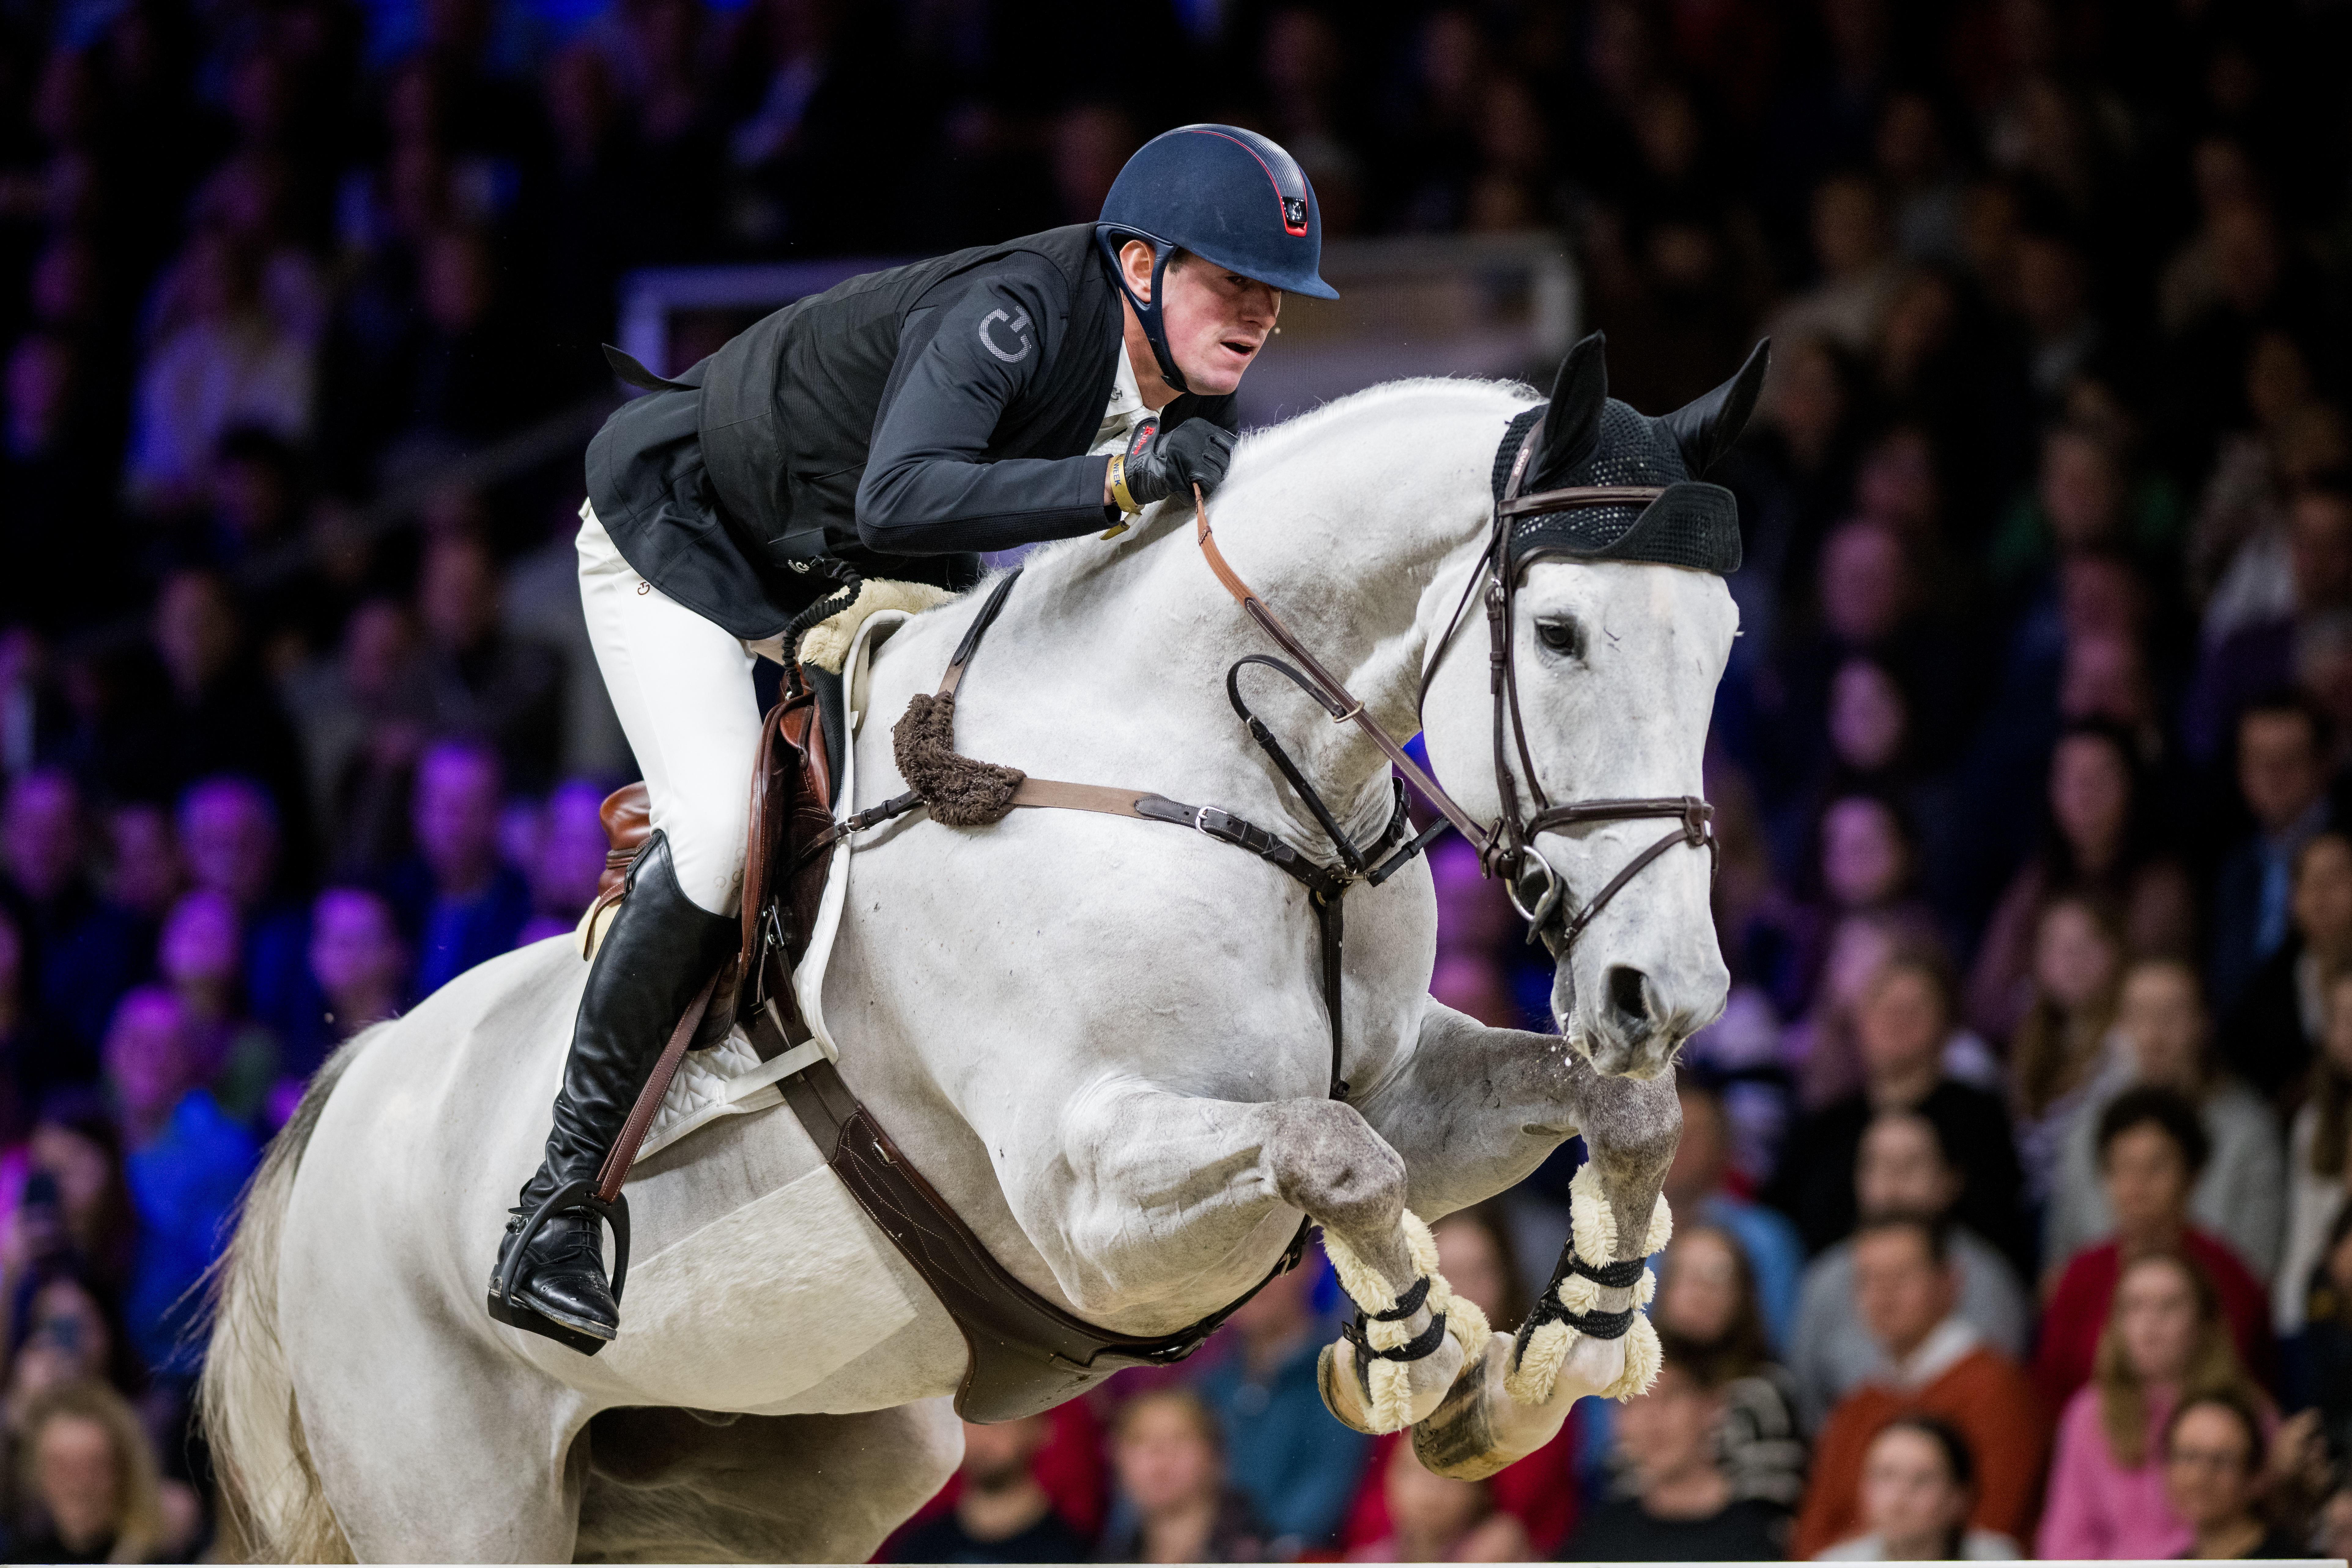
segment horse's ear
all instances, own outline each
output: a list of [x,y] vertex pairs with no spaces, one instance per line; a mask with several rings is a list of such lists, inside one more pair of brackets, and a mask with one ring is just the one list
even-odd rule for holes
[[1607,398],[1604,334],[1596,331],[1575,344],[1562,362],[1542,428],[1536,479],[1554,476],[1584,458],[1597,437],[1599,420]]
[[1730,449],[1740,435],[1758,401],[1769,363],[1769,341],[1760,340],[1735,376],[1700,398],[1663,417],[1663,422],[1678,445],[1688,472],[1695,479],[1700,478]]

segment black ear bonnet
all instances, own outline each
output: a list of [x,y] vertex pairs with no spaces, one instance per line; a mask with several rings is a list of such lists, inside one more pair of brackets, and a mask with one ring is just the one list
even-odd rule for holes
[[1602,336],[1596,332],[1575,345],[1563,363],[1550,401],[1524,410],[1511,420],[1496,453],[1491,484],[1498,502],[1528,432],[1543,425],[1517,494],[1587,486],[1664,487],[1664,493],[1646,505],[1587,506],[1511,519],[1506,556],[1513,567],[1537,555],[1558,553],[1579,559],[1654,563],[1727,574],[1739,568],[1743,553],[1733,493],[1701,478],[1733,445],[1754,407],[1769,358],[1769,342],[1759,342],[1735,376],[1703,397],[1666,416],[1650,417],[1607,395]]

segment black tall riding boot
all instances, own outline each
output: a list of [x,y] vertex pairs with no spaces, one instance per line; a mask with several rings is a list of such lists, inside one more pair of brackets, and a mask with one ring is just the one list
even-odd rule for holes
[[543,1162],[522,1192],[501,1245],[490,1288],[492,1312],[502,1321],[584,1349],[575,1337],[606,1342],[617,1334],[618,1309],[603,1262],[602,1226],[594,1208],[568,1201],[530,1237],[503,1301],[499,1286],[518,1234],[550,1197],[572,1182],[593,1183],[669,1037],[702,985],[714,975],[739,942],[740,926],[734,916],[711,914],[688,900],[677,881],[666,836],[656,831],[630,868],[627,891],[597,950],[579,1011]]

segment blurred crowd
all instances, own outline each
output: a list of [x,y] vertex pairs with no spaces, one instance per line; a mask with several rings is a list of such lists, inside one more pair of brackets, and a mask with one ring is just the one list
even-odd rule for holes
[[[589,656],[572,573],[577,442],[557,462],[468,489],[467,458],[601,396],[618,278],[649,263],[923,253],[1086,218],[1145,135],[1192,118],[1250,123],[1289,146],[1315,181],[1329,235],[1550,231],[1577,254],[1618,395],[1659,413],[1722,381],[1759,332],[1775,340],[1766,405],[1718,477],[1741,498],[1743,625],[1709,748],[1730,1007],[1686,1049],[1658,1387],[1621,1407],[1585,1404],[1559,1442],[1484,1483],[1451,1482],[1327,1417],[1313,1370],[1341,1303],[1318,1267],[1274,1281],[1196,1361],[1026,1422],[971,1430],[963,1471],[894,1550],[944,1560],[2289,1555],[2352,1542],[2352,8],[2318,0],[1383,0],[1346,7],[1249,0],[4,0],[0,16],[0,1525],[16,1559],[139,1561],[186,1554],[207,1537],[206,1465],[187,1398],[203,1348],[199,1286],[240,1183],[326,1053],[486,957],[572,927],[604,865],[597,801],[634,772]],[[1493,1024],[1542,1027],[1549,977],[1459,841],[1439,844],[1439,997]],[[1438,1227],[1447,1277],[1500,1324],[1519,1320],[1559,1245],[1572,1145],[1521,1189]]]

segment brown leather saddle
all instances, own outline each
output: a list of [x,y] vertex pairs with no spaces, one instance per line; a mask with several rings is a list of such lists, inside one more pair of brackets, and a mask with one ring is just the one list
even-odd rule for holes
[[[1026,1286],[998,1262],[950,1204],[901,1152],[830,1061],[822,1058],[781,1082],[786,1100],[839,1178],[948,1310],[968,1343],[968,1366],[955,1400],[959,1414],[978,1423],[1015,1419],[1058,1405],[1126,1367],[1169,1364],[1191,1354],[1247,1297],[1172,1334],[1150,1338],[1117,1334],[1079,1320]],[[703,996],[711,1017],[691,1010],[668,1043],[606,1168],[623,1176],[690,1042],[713,1033],[721,1017],[740,1022],[765,1061],[811,1037],[797,1010],[788,977],[806,949],[835,843],[844,836],[831,811],[837,777],[828,737],[845,732],[837,717],[824,711],[840,688],[794,668],[763,724],[744,879],[742,948]],[[598,903],[619,898],[627,869],[651,832],[646,788],[636,783],[615,792],[602,805],[609,847]],[[866,815],[877,820],[921,804],[910,795]],[[1276,1272],[1296,1266],[1307,1240],[1304,1224]]]

